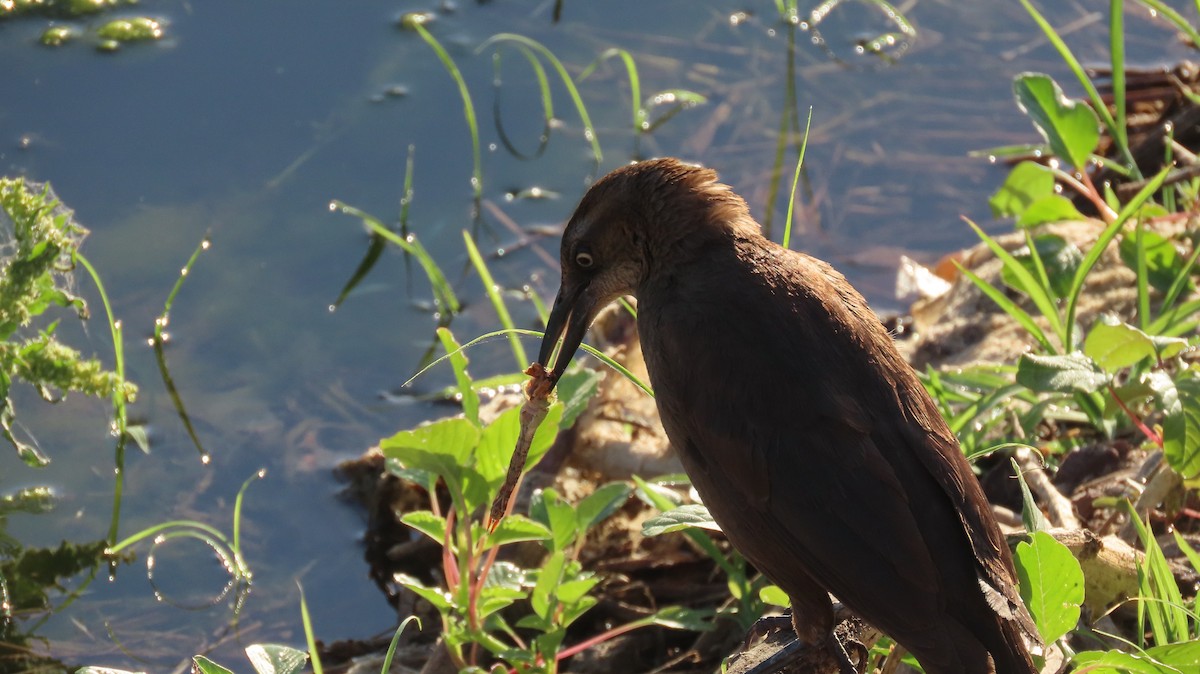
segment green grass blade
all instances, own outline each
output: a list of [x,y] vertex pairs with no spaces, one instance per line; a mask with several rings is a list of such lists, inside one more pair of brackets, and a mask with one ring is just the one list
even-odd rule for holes
[[[1137,0],[1142,4],[1152,9],[1160,16],[1168,20],[1178,30],[1184,34],[1193,45],[1200,45],[1200,34],[1191,23],[1174,9],[1159,0]],[[1200,2],[1197,2],[1197,11],[1200,12]]]
[[128,434],[127,412],[126,407],[124,354],[123,349],[123,332],[121,322],[114,318],[112,307],[99,274],[83,254],[76,250],[74,257],[85,269],[95,284],[103,306],[113,342],[114,364],[114,373],[118,379],[118,385],[114,387],[112,398],[114,417],[114,424],[117,431],[117,440],[114,452],[114,499],[112,516],[106,540],[111,543],[116,541],[118,535],[124,480],[124,452]]
[[785,223],[785,228],[782,245],[786,248],[790,248],[790,242],[794,213],[794,207],[797,189],[805,156],[812,117],[813,107],[810,106],[794,175],[790,193]]
[[494,44],[512,43],[523,45],[535,51],[548,61],[558,74],[572,101],[575,106],[584,127],[584,135],[590,142],[596,163],[602,162],[603,155],[594,128],[582,99],[573,80],[561,62],[550,50],[540,43],[525,36],[509,33],[498,33],[487,40],[477,49],[477,53]]
[[1155,537],[1128,500],[1122,500],[1122,507],[1134,525],[1145,552],[1144,562],[1138,564],[1139,578],[1139,604],[1144,603],[1152,626],[1151,631],[1157,645],[1183,642],[1189,638],[1188,619],[1185,604],[1168,563]]
[[460,312],[461,306],[450,284],[436,262],[414,235],[401,236],[391,230],[375,217],[335,199],[330,205],[331,209],[359,218],[372,232],[394,244],[418,260],[431,284],[436,299],[442,310],[453,314]]
[[1200,300],[1193,300],[1173,307],[1161,313],[1159,317],[1148,326],[1146,332],[1157,335],[1183,334],[1177,330],[1180,321],[1200,311]]
[[[1047,279],[1044,285],[1036,278],[1009,252],[968,218],[967,223],[1010,272],[1019,280],[1025,293],[1037,307],[1067,351],[1071,350],[1072,346],[1067,340]],[[1030,251],[1036,251],[1030,239]],[[1044,334],[1039,341],[1047,343]],[[1048,349],[1054,354],[1054,348]],[[1043,267],[1042,274],[1046,274]],[[1036,256],[1036,252],[1031,253]]]
[[1106,227],[1093,246],[1087,253],[1076,271],[1067,300],[1068,305],[1065,329],[1068,338],[1065,344],[1072,344],[1073,334],[1078,301],[1086,278],[1101,256],[1108,245],[1151,196],[1158,191],[1169,172],[1169,167],[1166,167],[1153,178],[1122,208],[1116,219]]
[[414,195],[413,184],[415,145],[411,144],[408,147],[405,168],[405,172],[403,182],[402,195],[400,201],[399,221],[402,234],[407,235],[409,211]]
[[417,626],[418,631],[422,630],[422,624],[420,618],[414,615],[410,615],[402,621],[395,631],[385,655],[384,661],[380,670],[382,674],[388,674],[391,670],[391,665],[401,636],[409,624],[415,621]]
[[538,86],[539,94],[543,109],[543,121],[548,122],[553,121],[553,99],[547,74],[544,66],[531,49],[522,45],[518,45],[519,50],[533,69]]
[[1028,313],[1014,303],[1001,291],[988,282],[956,262],[958,269],[986,295],[990,298],[1003,310],[1026,329],[1048,353],[1057,353],[1047,338],[1045,334]]
[[457,86],[464,106],[464,116],[468,126],[472,142],[473,172],[472,182],[476,199],[482,198],[482,167],[479,132],[475,110],[469,89],[458,67],[449,54],[435,37],[424,27],[423,21],[416,18],[423,15],[413,13],[406,16],[402,21],[402,26],[414,30],[433,50]]
[[154,337],[156,341],[161,341],[163,328],[167,325],[169,315],[175,299],[183,284],[197,260],[200,254],[211,246],[211,241],[206,233],[182,269],[179,276],[168,295],[164,303],[164,308],[155,324]]
[[1128,147],[1128,133],[1126,116],[1127,112],[1126,103],[1126,86],[1123,9],[1124,0],[1110,0],[1110,21],[1109,25],[1111,81],[1114,107],[1116,112],[1115,127],[1118,134],[1116,138],[1119,147]]
[[[464,230],[463,236],[469,257],[477,272],[484,286],[485,291],[495,310],[503,327],[508,330],[516,329],[513,321],[498,287],[493,278],[470,233]],[[517,369],[523,371],[530,362],[519,339],[515,334],[509,333],[509,339],[517,365]]]
[[1144,237],[1144,222],[1138,221],[1135,231],[1135,266],[1138,325],[1144,332],[1150,321],[1150,306],[1148,273]]
[[553,99],[545,67],[531,49],[522,45],[515,46],[530,65],[536,79],[543,111],[542,115],[543,129],[539,136],[536,150],[530,154],[519,150],[506,131],[501,103],[502,81],[502,57],[499,51],[493,53],[493,68],[494,72],[493,85],[494,90],[493,113],[496,131],[503,145],[515,156],[522,159],[531,159],[541,156],[547,145],[554,120]]
[[784,159],[790,138],[789,130],[794,122],[796,134],[799,132],[796,80],[796,25],[788,21],[786,27],[788,37],[784,99],[780,114],[777,139],[762,227],[765,236],[772,239],[774,210],[783,174]]
[[314,674],[323,674],[323,668],[320,660],[310,614],[307,605],[303,588],[298,579],[297,586],[300,592],[300,604],[302,623],[304,631],[312,669]]
[[108,547],[105,552],[110,556],[118,554],[123,550],[144,540],[174,529],[191,529],[199,531],[220,542],[227,548],[231,547],[229,540],[222,532],[208,524],[194,520],[172,520],[148,527]]
[[[602,352],[589,345],[584,343],[581,348],[624,377],[648,395],[654,397],[653,390],[648,385],[626,368]],[[463,344],[460,350],[464,350],[489,340],[506,336],[511,334],[532,337],[540,339],[544,337],[544,332],[514,328],[490,332],[475,338]],[[422,368],[402,384],[402,387],[408,386],[432,367],[449,358],[451,354],[446,354],[434,360]]]
[[580,82],[593,73],[600,63],[614,57],[620,58],[625,68],[630,83],[632,111],[632,123],[635,133],[639,134],[648,130],[647,113],[642,101],[639,76],[635,60],[628,50],[618,48],[610,48],[604,52],[594,61],[586,67],[579,77]]
[[1033,263],[1038,285],[1049,293],[1051,288],[1050,281],[1044,262],[1032,236],[1030,229],[1026,228],[1023,232],[1026,244],[1030,252],[1030,258]]
[[164,330],[169,325],[170,313],[177,295],[201,253],[210,247],[211,241],[206,234],[182,269],[179,276],[164,302],[163,310],[155,321],[152,342],[157,364],[166,389],[191,441],[200,454],[202,463],[207,464],[211,458],[209,452],[204,449],[190,416],[187,412],[182,399],[169,371],[163,347],[165,342]]
[[238,575],[245,579],[249,579],[250,575],[249,570],[245,564],[240,545],[241,537],[242,508],[244,500],[244,494],[252,483],[265,477],[267,469],[261,468],[244,482],[236,495],[233,514],[233,534],[231,547],[238,566]]
[[1172,307],[1184,290],[1188,288],[1191,283],[1191,273],[1197,262],[1200,257],[1200,246],[1193,245],[1193,250],[1188,259],[1176,275],[1164,296],[1160,311],[1164,311]]

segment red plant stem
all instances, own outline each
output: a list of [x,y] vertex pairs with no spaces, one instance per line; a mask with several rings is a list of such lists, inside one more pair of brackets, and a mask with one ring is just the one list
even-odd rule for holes
[[619,626],[565,649],[559,651],[556,655],[556,661],[560,661],[564,659],[603,642],[642,627],[648,626],[653,624],[652,619],[642,619]]
[[1142,432],[1145,436],[1161,449],[1164,447],[1164,442],[1161,437],[1146,425],[1141,418],[1134,413],[1125,403],[1116,392],[1111,384],[1107,387],[1110,394],[1124,412]]
[[458,585],[460,578],[457,561],[451,553],[452,547],[451,542],[452,534],[455,518],[455,510],[452,505],[447,512],[442,554],[443,572],[446,579],[447,589],[450,589]]
[[1103,221],[1109,223],[1116,219],[1117,214],[1112,209],[1104,200],[1102,196],[1098,191],[1086,170],[1080,170],[1082,186],[1085,188],[1080,192],[1092,202],[1100,214]]

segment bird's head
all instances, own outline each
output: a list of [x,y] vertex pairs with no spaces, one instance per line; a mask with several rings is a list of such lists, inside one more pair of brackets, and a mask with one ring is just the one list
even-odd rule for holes
[[[551,381],[556,382],[579,347],[588,327],[601,309],[621,296],[635,294],[638,287],[661,266],[714,237],[727,238],[730,233],[746,226],[756,232],[758,228],[749,215],[744,201],[719,181],[714,171],[667,158],[635,163],[613,171],[595,183],[581,201],[565,229],[561,247],[561,284],[549,318],[537,361],[549,371]],[[549,360],[561,336],[563,342],[552,368]]]

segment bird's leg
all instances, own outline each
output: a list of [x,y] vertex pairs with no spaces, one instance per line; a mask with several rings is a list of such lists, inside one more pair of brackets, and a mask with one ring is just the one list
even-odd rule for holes
[[838,664],[840,674],[861,674],[860,668],[865,668],[867,661],[867,652],[864,646],[854,641],[848,642],[855,647],[859,667],[853,664],[834,630],[835,624],[835,615],[827,593],[820,591],[812,593],[791,593],[793,626],[799,639],[813,645],[823,643],[827,651]]

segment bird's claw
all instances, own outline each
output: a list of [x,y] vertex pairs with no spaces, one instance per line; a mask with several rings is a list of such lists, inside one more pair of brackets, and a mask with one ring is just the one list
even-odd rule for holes
[[[843,643],[834,634],[830,632],[828,645],[839,664],[840,674],[864,674],[869,656],[869,652],[865,645],[855,639],[849,638]],[[847,651],[847,647],[855,651],[855,657],[853,663]]]
[[747,650],[757,641],[764,638],[777,631],[792,629],[792,617],[787,613],[779,615],[770,615],[761,617],[749,628],[743,642],[743,650]]

